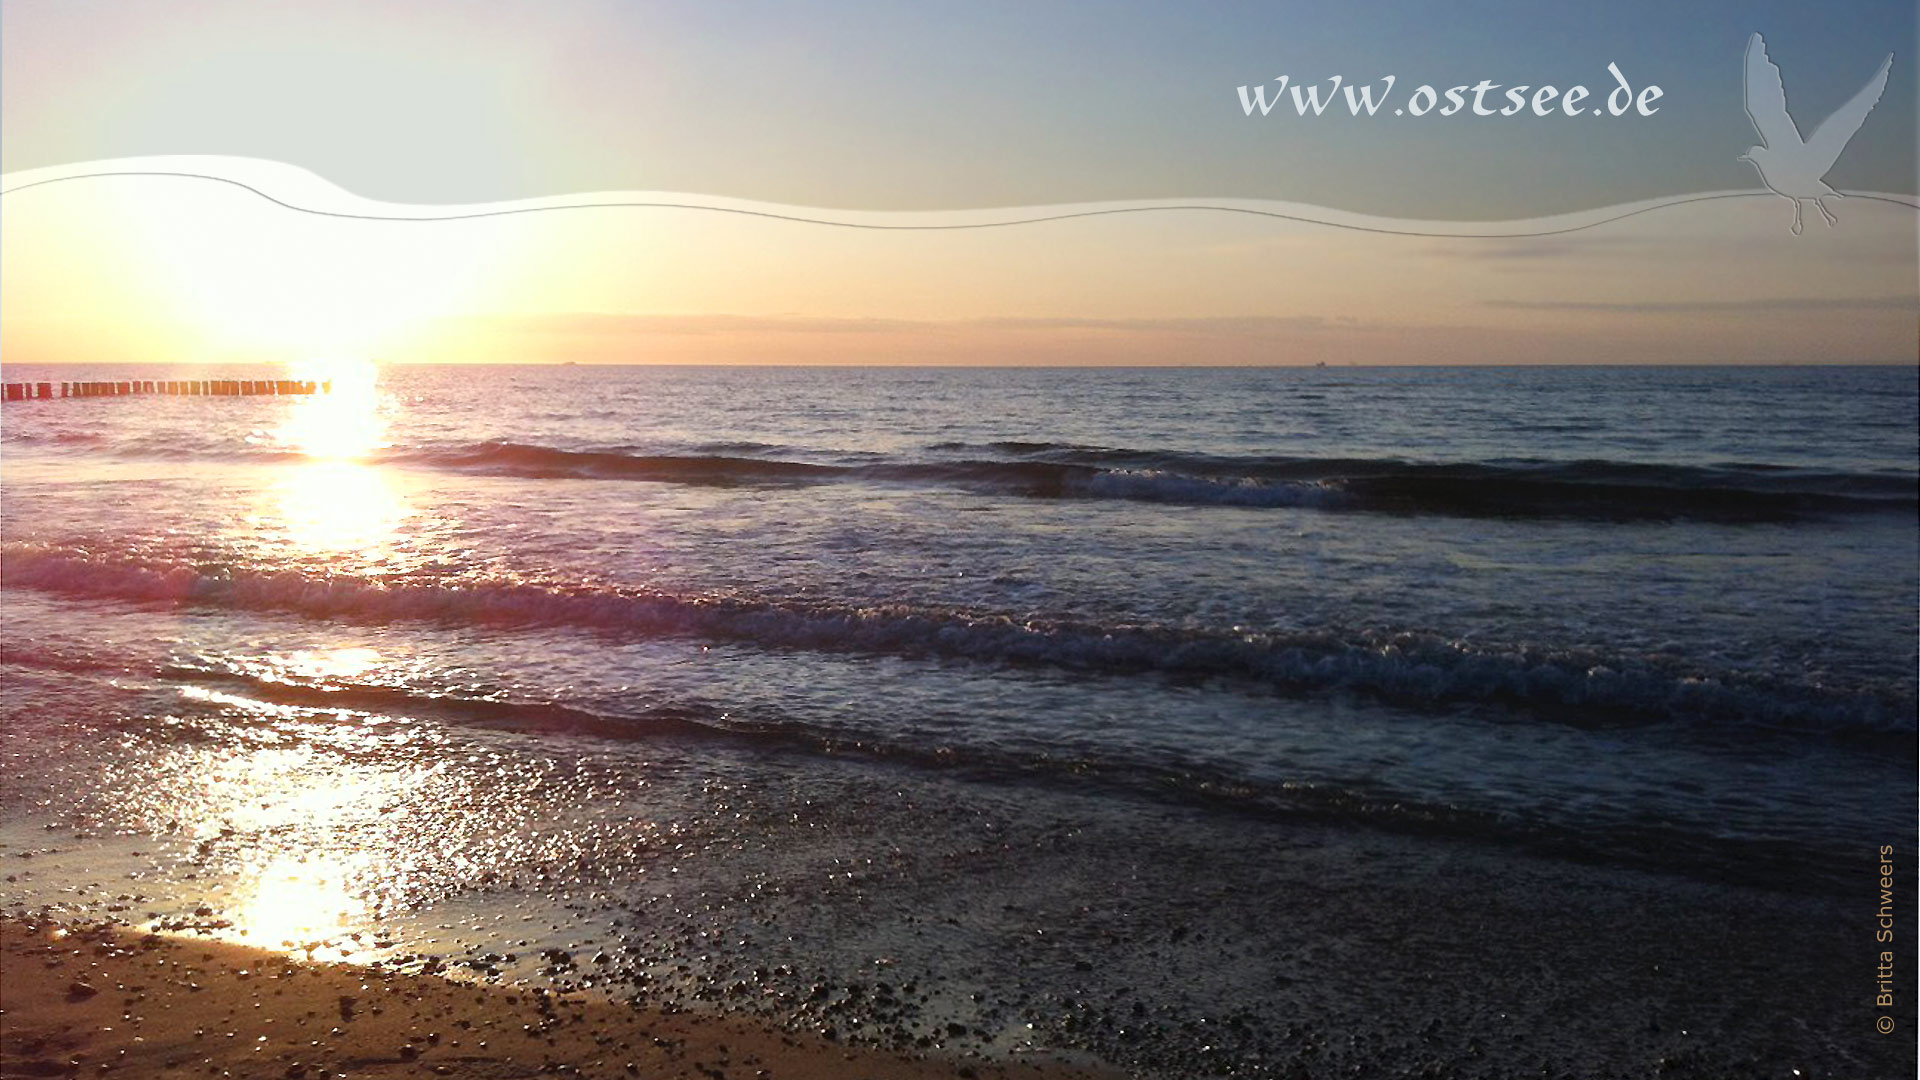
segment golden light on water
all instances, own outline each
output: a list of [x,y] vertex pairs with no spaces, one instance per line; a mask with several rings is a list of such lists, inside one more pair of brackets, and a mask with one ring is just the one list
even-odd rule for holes
[[[192,688],[185,695],[219,703],[256,718],[262,740],[239,743],[208,759],[191,787],[172,793],[170,810],[202,852],[231,860],[230,884],[205,895],[221,921],[209,928],[217,937],[305,958],[336,961],[353,958],[369,946],[382,896],[388,904],[403,881],[395,861],[406,841],[387,816],[396,798],[431,778],[435,770],[359,768],[355,758],[382,742],[384,725],[349,722],[311,710]],[[329,749],[287,740],[299,730],[327,744]]]
[[373,648],[355,646],[304,650],[289,655],[280,666],[289,673],[316,680],[353,679],[379,667],[382,662],[381,654]]
[[293,366],[292,378],[330,385],[330,391],[295,398],[290,414],[276,435],[283,445],[319,460],[361,460],[387,445],[385,438],[386,424],[379,387],[379,369],[375,363],[360,358],[308,362]]
[[278,518],[292,545],[309,554],[324,556],[354,555],[377,562],[391,554],[402,525],[413,510],[393,479],[381,468],[349,461],[319,461],[291,468],[276,484]]
[[377,563],[388,561],[400,547],[403,528],[415,513],[404,477],[376,461],[375,454],[386,447],[391,402],[380,386],[380,368],[370,360],[346,359],[292,365],[286,373],[293,379],[331,386],[322,392],[270,399],[279,419],[252,432],[248,442],[298,455],[267,470],[238,539],[247,543],[266,543],[282,549],[275,556],[309,562],[316,557],[329,562],[356,559]]
[[358,929],[367,918],[366,908],[353,889],[358,859],[341,859],[336,853],[326,858],[278,857],[256,868],[246,878],[228,913],[238,931],[254,946],[321,957],[346,955],[336,940]]

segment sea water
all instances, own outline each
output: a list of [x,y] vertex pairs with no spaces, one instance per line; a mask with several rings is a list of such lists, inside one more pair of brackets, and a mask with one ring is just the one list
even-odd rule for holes
[[[1845,982],[1831,943],[1870,937],[1857,912],[1872,851],[1913,847],[1919,394],[1912,368],[883,369],[391,366],[308,397],[144,397],[9,403],[1,417],[3,824],[17,853],[44,846],[0,900],[214,928],[266,945],[334,943],[350,958],[458,958],[481,978],[560,978],[673,1004],[716,1003],[848,1037],[1003,1054],[1066,1048],[1145,1068],[1279,1070],[1290,1054],[1369,1065],[1455,1059],[1521,1028],[1493,1059],[1628,1068],[1665,1035],[1622,1036],[1618,1016],[1704,1007],[1650,979],[1672,931],[1717,926],[1760,976],[1796,958]],[[1700,1016],[1731,1060],[1802,1048],[1768,1013],[1842,1008],[1764,985],[1745,990],[1751,1016]],[[6,379],[249,377],[269,371],[12,367]],[[1377,960],[1426,987],[1392,994],[1356,970]],[[1585,995],[1621,1010],[1572,1024],[1557,1015]],[[538,951],[592,942],[555,968]]]

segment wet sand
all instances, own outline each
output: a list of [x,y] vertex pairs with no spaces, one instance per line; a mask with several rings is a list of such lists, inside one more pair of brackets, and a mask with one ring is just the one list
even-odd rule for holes
[[913,1058],[784,1033],[741,1018],[618,1005],[586,994],[475,984],[340,964],[305,963],[271,952],[183,936],[148,934],[110,925],[70,924],[0,918],[0,1077],[80,1076],[289,1078],[450,1076],[496,1078],[551,1076],[793,1080],[978,1078],[1092,1080],[1101,1075],[1058,1063],[995,1063],[929,1056]]

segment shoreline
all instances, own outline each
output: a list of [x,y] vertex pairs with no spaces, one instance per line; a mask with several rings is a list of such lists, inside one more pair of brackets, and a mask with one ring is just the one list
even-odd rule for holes
[[[475,1076],[969,1078],[1412,1075],[1435,1080],[1776,1077],[1788,1069],[1831,1080],[1910,1072],[1912,1038],[1878,1034],[1851,980],[1871,967],[1871,929],[1835,896],[1706,884],[1451,843],[1439,850],[1381,835],[1296,834],[1284,846],[1249,849],[1255,879],[1215,879],[1190,898],[1256,886],[1287,924],[1254,924],[1226,912],[1105,935],[1098,910],[1061,908],[1060,873],[1038,894],[1011,892],[985,878],[967,903],[1010,912],[1048,932],[985,967],[958,962],[951,950],[916,951],[920,932],[957,933],[927,893],[907,925],[870,925],[836,947],[864,958],[883,935],[896,962],[885,979],[794,950],[794,937],[712,933],[739,911],[707,908],[700,921],[669,929],[681,907],[550,908],[516,886],[491,898],[508,906],[436,905],[316,944],[324,960],[248,944],[246,918],[222,901],[221,872],[198,860],[174,875],[123,874],[159,896],[101,885],[122,875],[109,837],[84,838],[81,846],[7,850],[13,899],[0,910],[0,1076]],[[1075,960],[1068,991],[1044,978],[1046,957]],[[1238,1004],[1204,1014],[1167,1005],[1168,996]],[[805,940],[810,923],[778,905],[766,914]],[[1220,987],[1263,981],[1267,992],[1233,1000]],[[352,1024],[337,1015],[340,995],[357,998]],[[70,998],[76,979],[101,992]]]
[[540,1076],[808,1080],[871,1076],[909,1080],[1099,1080],[1121,1076],[1056,1062],[1007,1062],[925,1055],[911,1056],[783,1032],[743,1016],[625,1006],[588,993],[472,983],[426,975],[395,973],[350,964],[303,961],[263,949],[189,936],[151,933],[112,923],[63,923],[0,915],[0,1076],[251,1076],[314,1080],[337,1077],[462,1076],[507,1078]]

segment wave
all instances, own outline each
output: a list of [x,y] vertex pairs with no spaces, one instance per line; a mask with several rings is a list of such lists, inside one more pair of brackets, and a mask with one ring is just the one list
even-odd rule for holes
[[[1225,764],[1165,755],[1131,756],[1098,747],[1013,748],[990,741],[928,741],[915,731],[858,731],[768,712],[751,715],[700,700],[665,702],[638,708],[596,701],[590,708],[555,701],[480,697],[399,686],[289,681],[207,664],[175,664],[151,673],[164,683],[209,686],[228,692],[188,710],[220,723],[233,723],[235,698],[326,714],[395,716],[535,735],[579,735],[618,741],[676,740],[697,745],[728,744],[763,753],[856,759],[996,784],[1025,784],[1112,795],[1264,821],[1371,828],[1404,835],[1437,836],[1529,847],[1559,858],[1652,868],[1779,888],[1785,882],[1811,889],[1847,880],[1850,861],[1786,837],[1729,838],[1685,828],[1603,816],[1570,822],[1540,811],[1485,809],[1417,797],[1356,782],[1252,777]],[[168,720],[171,737],[181,737],[175,710]],[[146,722],[130,717],[122,725]]]
[[112,443],[106,436],[91,432],[62,431],[48,432],[21,431],[16,428],[11,428],[0,435],[8,442],[59,447],[109,447]]
[[392,452],[385,460],[406,464],[535,479],[615,479],[725,486],[866,482],[948,487],[988,494],[1031,498],[1110,499],[1204,506],[1291,507],[1415,514],[1639,520],[1787,521],[1830,514],[1913,511],[1920,502],[1913,477],[1797,469],[1761,464],[1692,466],[1588,460],[1427,463],[1388,459],[1234,456],[1098,448],[1064,444],[1002,441],[981,446],[948,443],[929,448],[938,453],[971,452],[997,455],[836,464],[756,456],[635,454],[622,451],[583,451],[505,442]]
[[1110,468],[1072,463],[982,460],[886,462],[831,464],[762,457],[634,454],[620,451],[578,451],[507,442],[494,442],[451,448],[394,452],[382,459],[393,463],[529,479],[627,480],[707,486],[771,486],[858,482],[954,488],[978,493],[1026,498],[1116,499],[1198,505],[1243,506],[1291,506],[1334,505],[1337,494],[1317,484],[1267,483],[1254,478],[1185,475],[1167,470]]
[[[1764,463],[1686,465],[1594,460],[1509,459],[1452,463],[1383,458],[1229,455],[1104,447],[1041,441],[1005,440],[985,443],[940,442],[912,456],[889,459],[849,452],[812,452],[813,461],[788,456],[807,452],[760,443],[711,443],[684,453],[645,451],[631,447],[573,449],[507,440],[391,448],[373,454],[371,463],[532,480],[613,480],[722,487],[767,487],[851,483],[945,488],[998,497],[1130,501],[1201,507],[1294,508],[1415,515],[1637,521],[1787,522],[1838,515],[1916,511],[1920,506],[1920,482],[1912,475],[1808,469]],[[311,459],[286,447],[152,445],[133,439],[104,445],[92,436],[61,436],[57,443],[133,458],[242,461],[262,465],[301,463]]]
[[715,455],[640,455],[618,451],[580,451],[511,442],[489,442],[449,448],[393,451],[380,456],[383,461],[533,479],[618,479],[726,486],[833,480],[846,472],[844,467],[774,459]]
[[580,628],[742,643],[763,648],[901,656],[1125,675],[1229,679],[1295,694],[1350,693],[1416,709],[1486,704],[1572,723],[1603,725],[1673,723],[1737,732],[1769,731],[1865,738],[1909,736],[1915,731],[1916,700],[1906,688],[1802,684],[1784,678],[1690,670],[1658,660],[1539,648],[1498,650],[1417,634],[1240,633],[1155,625],[1030,620],[939,609],[700,596],[489,581],[448,583],[333,576],[151,561],[28,544],[8,544],[0,561],[0,584],[64,595],[125,602],[278,612],[361,623],[418,622],[510,628]]

